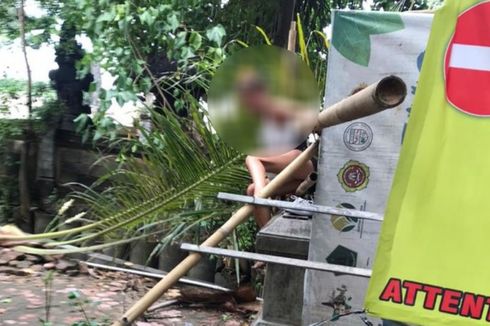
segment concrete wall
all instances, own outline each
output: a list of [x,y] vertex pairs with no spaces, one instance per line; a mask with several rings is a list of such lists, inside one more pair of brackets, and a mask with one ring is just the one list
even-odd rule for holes
[[18,163],[13,167],[6,167],[0,163],[0,180],[15,181],[8,184],[4,181],[0,187],[13,186],[13,192],[19,195],[12,198],[9,216],[0,216],[0,223],[10,222],[14,222],[27,232],[42,231],[47,224],[56,214],[56,199],[61,199],[72,190],[67,183],[81,183],[88,186],[107,171],[107,166],[97,162],[102,155],[89,145],[81,144],[79,136],[73,132],[57,130],[51,130],[39,137],[28,139],[13,140],[8,150]]

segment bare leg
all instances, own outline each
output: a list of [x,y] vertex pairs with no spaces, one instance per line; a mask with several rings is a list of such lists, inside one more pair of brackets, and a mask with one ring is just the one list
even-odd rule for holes
[[[253,185],[250,185],[247,190],[247,194],[257,196],[267,183],[267,177],[266,172],[279,173],[292,161],[302,153],[298,150],[293,150],[282,155],[267,157],[260,157],[248,156],[246,159],[246,164],[253,181]],[[298,171],[291,176],[291,181],[284,185],[278,194],[285,194],[293,192],[296,188],[313,170],[313,165],[311,161],[309,161],[302,170]],[[261,228],[267,223],[270,218],[270,209],[267,207],[256,207],[254,211],[254,215],[257,225]]]
[[[256,206],[254,209],[254,217],[257,225],[261,228],[266,224],[267,224],[268,220],[270,219],[271,211],[269,207],[260,206]],[[253,183],[248,186],[247,191],[247,195],[251,196],[255,196],[260,192],[261,188],[258,191],[255,183]],[[265,184],[269,182],[267,178]]]
[[[276,156],[264,157],[255,157],[260,161],[264,167],[265,171],[278,174],[296,158],[302,153],[300,150],[295,149],[284,154]],[[303,181],[313,170],[313,164],[310,160],[304,167],[303,169],[299,170],[291,176],[291,180],[298,180]]]

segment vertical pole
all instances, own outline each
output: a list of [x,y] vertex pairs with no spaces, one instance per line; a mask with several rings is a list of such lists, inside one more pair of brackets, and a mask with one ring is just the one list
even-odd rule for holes
[[288,45],[287,47],[288,51],[295,52],[296,48],[296,38],[297,34],[296,27],[296,23],[295,21],[291,21],[291,22],[288,39]]
[[277,24],[276,33],[274,33],[274,44],[280,47],[287,48],[288,43],[288,31],[290,27],[290,22],[294,20],[294,17],[296,2],[295,0],[282,0],[278,1],[279,5],[279,11],[277,15]]
[[24,0],[20,0],[20,7],[18,10],[18,16],[20,28],[19,32],[21,40],[21,46],[25,62],[27,74],[27,96],[28,118],[32,117],[31,116],[32,110],[32,84],[31,71],[27,55],[26,45],[25,28],[25,17],[24,4]]

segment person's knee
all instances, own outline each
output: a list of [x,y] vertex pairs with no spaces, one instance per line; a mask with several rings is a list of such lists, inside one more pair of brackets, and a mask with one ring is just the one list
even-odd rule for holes
[[245,162],[246,166],[248,167],[252,166],[252,165],[257,163],[258,160],[257,157],[253,156],[250,156],[250,155],[246,157]]
[[256,184],[252,183],[247,187],[246,194],[249,196],[253,196],[254,194],[255,189],[255,185]]
[[308,176],[313,172],[315,171],[314,165],[312,161],[311,160],[307,162],[306,166],[305,171],[307,174],[306,176]]
[[300,182],[301,182],[307,178],[315,169],[313,164],[310,159],[305,165],[304,165],[302,169],[299,170],[293,175],[294,179],[299,181]]

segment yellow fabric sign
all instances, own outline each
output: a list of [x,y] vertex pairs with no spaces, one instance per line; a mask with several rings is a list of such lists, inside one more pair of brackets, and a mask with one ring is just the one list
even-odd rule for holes
[[377,254],[365,304],[369,313],[383,318],[427,326],[434,325],[490,325],[490,223],[490,1],[460,0],[447,0],[443,7],[436,13],[402,150],[383,224]]

